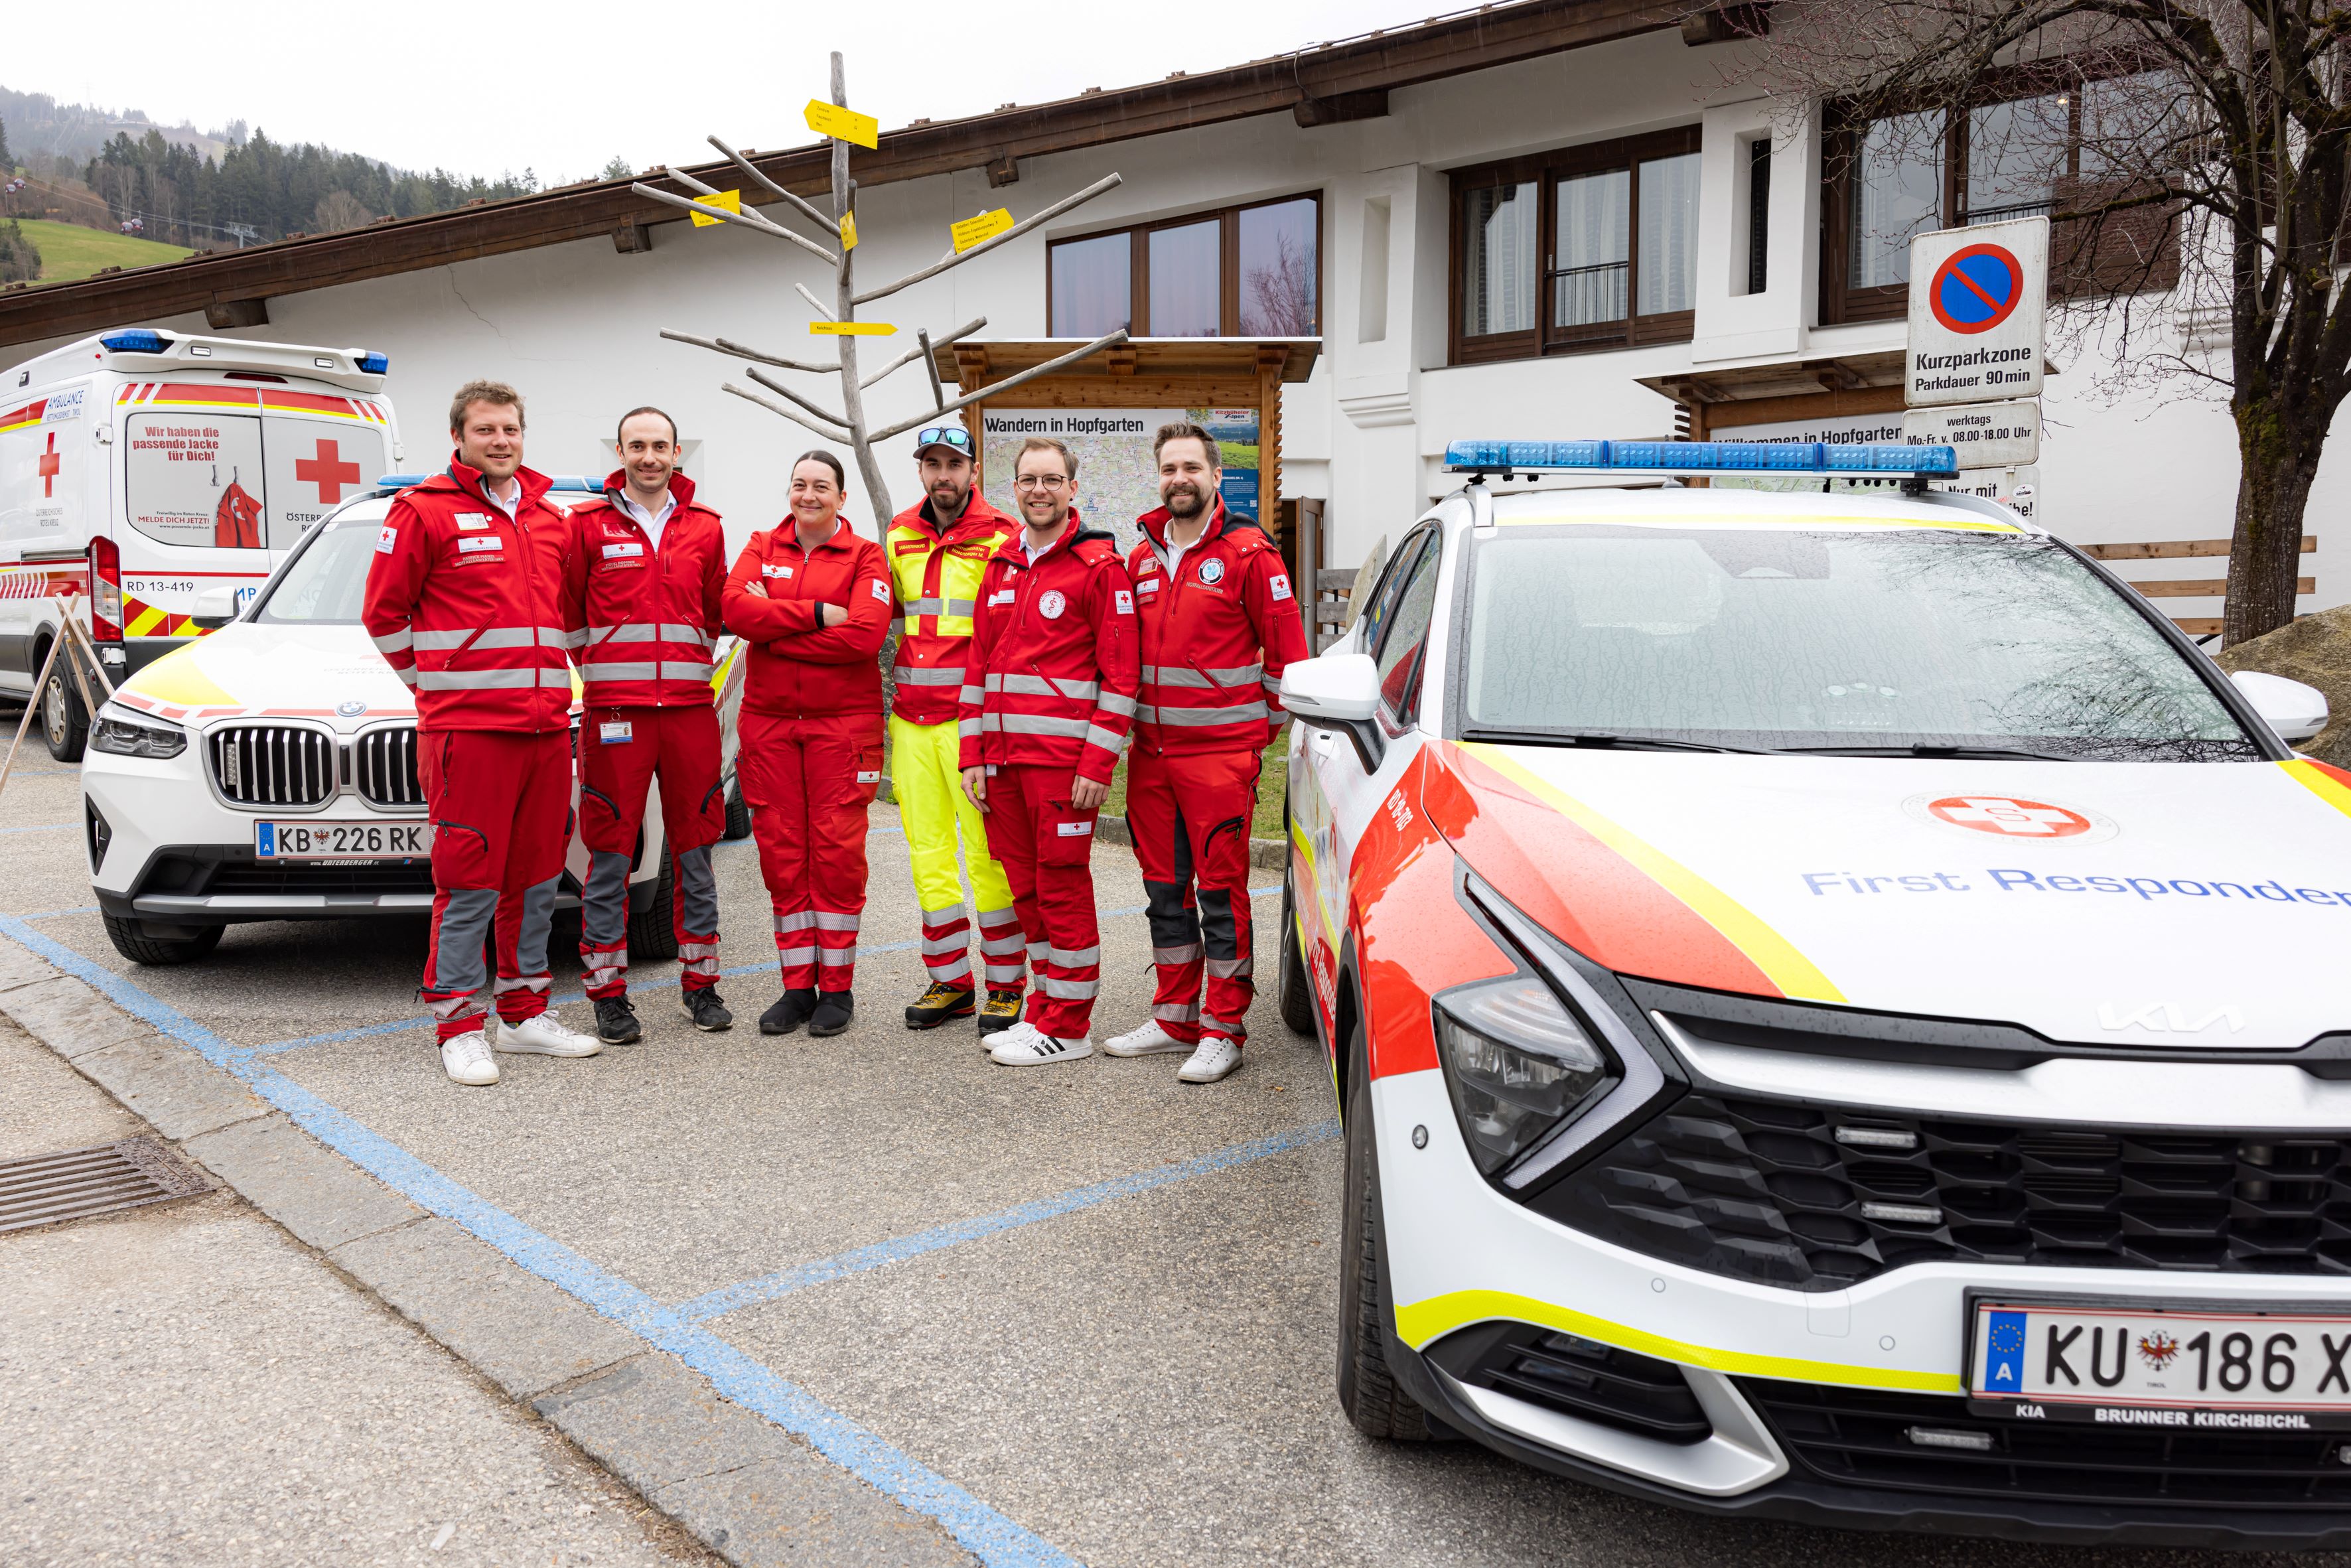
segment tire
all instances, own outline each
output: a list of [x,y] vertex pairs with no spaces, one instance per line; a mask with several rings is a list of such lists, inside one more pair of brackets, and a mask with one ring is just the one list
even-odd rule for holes
[[643,912],[632,911],[628,918],[627,934],[628,946],[632,959],[652,960],[675,959],[678,950],[673,911],[675,896],[674,861],[664,850],[653,899]]
[[158,938],[146,935],[143,923],[135,918],[120,918],[109,915],[102,916],[105,930],[116,950],[125,957],[141,965],[158,966],[191,963],[209,956],[219,945],[225,927],[217,925],[199,928],[200,935],[185,938]]
[[1339,1400],[1351,1423],[1365,1437],[1395,1441],[1426,1441],[1448,1436],[1394,1380],[1385,1357],[1394,1316],[1386,1288],[1384,1228],[1367,1071],[1359,1020],[1353,1030],[1343,1121],[1345,1155],[1337,1369]]
[[1311,989],[1311,978],[1303,959],[1290,878],[1286,873],[1283,889],[1281,946],[1277,979],[1277,998],[1281,1020],[1294,1034],[1311,1038],[1315,1033],[1315,1012]]
[[56,667],[40,695],[40,721],[44,740],[52,757],[61,762],[72,763],[80,761],[85,754],[89,717],[67,670]]
[[726,794],[724,828],[721,835],[723,841],[735,841],[750,837],[753,831],[751,811],[742,794],[739,778],[730,778]]

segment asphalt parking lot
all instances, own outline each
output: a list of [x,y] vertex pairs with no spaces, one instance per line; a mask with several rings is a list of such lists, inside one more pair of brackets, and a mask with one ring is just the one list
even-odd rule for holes
[[[1244,1070],[1219,1086],[1179,1085],[1174,1056],[1012,1071],[989,1064],[967,1028],[909,1033],[896,1013],[922,987],[916,915],[893,811],[876,806],[855,1025],[838,1040],[762,1039],[752,1021],[776,993],[764,896],[748,841],[717,852],[731,1033],[697,1035],[675,1009],[675,965],[642,965],[632,976],[647,1038],[584,1061],[504,1056],[496,1089],[460,1089],[444,1079],[415,992],[425,932],[413,921],[237,926],[206,961],[183,968],[140,968],[114,954],[89,898],[75,773],[35,749],[0,800],[0,935],[120,978],[113,994],[314,1114],[305,1124],[510,1253],[609,1316],[623,1317],[735,1397],[865,1479],[919,1475],[942,1520],[998,1564],[1447,1563],[2174,1564],[2208,1558],[1864,1536],[1701,1520],[1533,1473],[1468,1444],[1402,1448],[1364,1442],[1344,1422],[1331,1386],[1341,1156],[1328,1080],[1313,1044],[1288,1033],[1261,998]],[[1104,952],[1097,1039],[1142,1021],[1150,994],[1141,883],[1127,850],[1103,844],[1095,856]],[[1279,873],[1259,873],[1258,974],[1273,975]],[[585,1026],[575,955],[558,948],[556,992],[567,1019]],[[157,1363],[150,1376],[202,1385],[205,1367]],[[172,1390],[175,1408],[201,1406],[202,1386]],[[62,1108],[53,1147],[74,1146]]]

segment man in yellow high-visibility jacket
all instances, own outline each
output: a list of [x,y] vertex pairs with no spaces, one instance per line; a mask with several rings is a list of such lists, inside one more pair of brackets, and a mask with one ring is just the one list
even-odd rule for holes
[[[977,470],[972,439],[962,424],[945,420],[917,433],[916,457],[925,500],[894,517],[884,543],[900,616],[889,734],[892,785],[907,841],[923,925],[923,956],[932,983],[904,1014],[909,1029],[929,1029],[976,1011],[982,1037],[1019,1022],[1025,983],[1024,944],[1005,873],[989,855],[982,818],[962,790],[956,714],[978,589],[989,555],[1021,525],[994,509],[976,487]],[[957,868],[958,831],[975,903],[986,1000],[979,1003],[967,951],[971,926]]]

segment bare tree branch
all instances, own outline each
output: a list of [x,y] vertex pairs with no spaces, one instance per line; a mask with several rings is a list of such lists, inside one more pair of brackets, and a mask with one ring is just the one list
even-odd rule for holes
[[977,257],[1023,235],[1055,217],[1120,185],[1121,176],[1113,172],[1090,186],[1046,208],[970,249],[950,253],[935,264],[884,286],[855,296],[852,303],[862,305],[879,299]]
[[779,416],[797,423],[826,441],[836,442],[842,438],[840,432],[827,429],[771,400],[730,382],[723,382],[720,390],[751,402]]
[[1127,341],[1130,335],[1122,328],[1075,350],[957,398],[933,412],[873,433],[870,438],[874,441],[886,440],[925,424],[939,415],[955,411],[1079,361],[1105,348]]
[[746,174],[779,199],[791,205],[829,232],[838,233],[837,221],[806,200],[767,176],[740,153],[716,135],[706,138],[710,143],[726,156]]
[[783,397],[815,416],[840,427],[844,434],[852,428],[848,419],[827,410],[785,387],[755,366],[748,366],[746,373],[755,382]]
[[738,214],[641,183],[631,185],[634,193],[685,211],[750,227],[798,246],[828,265],[838,266],[839,256],[796,233],[772,223],[755,212]]
[[[987,317],[976,318],[941,339],[932,340],[927,332],[918,331],[916,346],[906,350],[896,359],[866,376],[861,383],[861,389],[869,389],[900,368],[927,357],[934,344],[950,344],[968,336],[987,326]],[[935,383],[935,366],[932,376]]]
[[723,338],[707,339],[693,335],[664,329],[659,334],[664,339],[701,347],[735,358],[748,360],[789,370],[812,373],[836,373],[839,368],[838,364],[819,364],[795,361],[768,353]]

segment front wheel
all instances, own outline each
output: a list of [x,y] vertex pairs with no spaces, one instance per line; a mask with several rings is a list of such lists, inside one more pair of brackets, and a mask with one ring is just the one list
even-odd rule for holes
[[1392,1317],[1385,1283],[1384,1236],[1366,1061],[1358,1021],[1353,1040],[1343,1120],[1345,1155],[1337,1372],[1339,1399],[1352,1424],[1367,1437],[1423,1442],[1447,1435],[1395,1381],[1385,1359]]
[[1280,956],[1277,977],[1277,999],[1282,1022],[1294,1033],[1311,1038],[1315,1032],[1315,1015],[1310,987],[1310,977],[1302,956],[1302,940],[1296,917],[1290,876],[1284,875]]
[[89,716],[66,670],[56,666],[40,695],[40,718],[45,743],[53,758],[61,762],[79,762],[85,754]]
[[675,897],[674,860],[664,847],[654,895],[644,910],[629,914],[627,928],[628,946],[632,958],[642,960],[674,959],[678,955],[678,945],[673,914]]
[[101,917],[108,936],[120,954],[134,962],[151,966],[174,965],[198,961],[212,953],[220,942],[225,927],[217,925],[193,928],[197,935],[180,938],[160,938],[147,935],[143,923],[136,918],[120,918],[107,914]]

